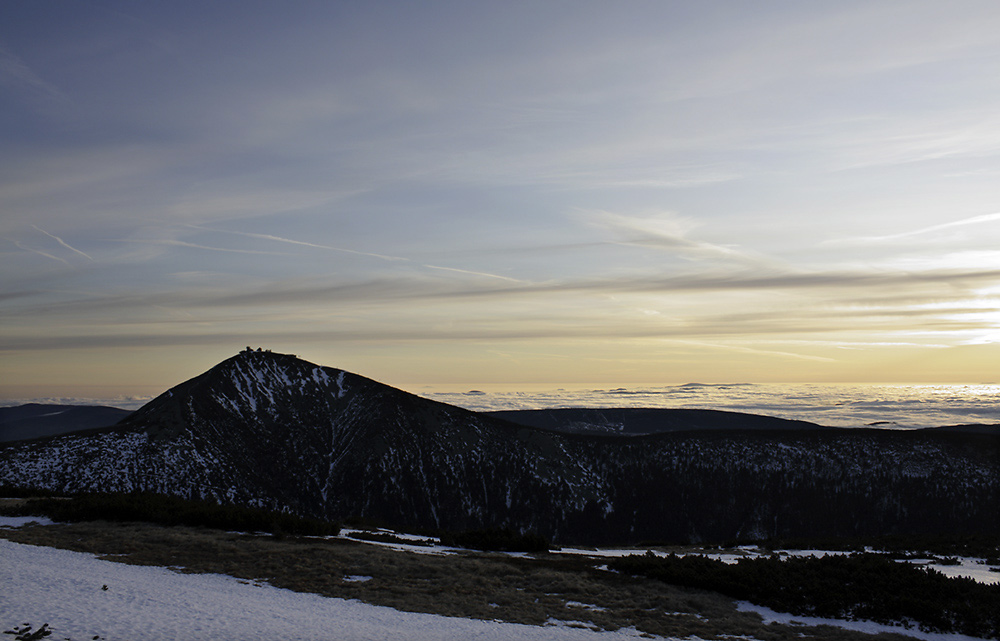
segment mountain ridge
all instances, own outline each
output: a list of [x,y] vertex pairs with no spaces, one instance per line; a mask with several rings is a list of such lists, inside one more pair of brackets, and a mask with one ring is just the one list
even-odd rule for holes
[[822,430],[837,429],[805,421],[784,419],[750,413],[705,409],[669,408],[610,408],[562,408],[523,410],[497,410],[482,413],[487,415],[531,427],[569,433],[607,433],[623,435],[644,435],[668,432],[714,430]]
[[360,517],[398,527],[459,530],[494,526],[536,532],[559,541],[589,542],[684,541],[830,535],[997,531],[1000,526],[1000,446],[990,434],[920,433],[887,430],[797,429],[737,429],[742,415],[725,415],[735,428],[628,435],[561,432],[522,425],[416,396],[343,370],[315,365],[290,355],[245,351],[162,393],[112,429],[93,434],[59,436],[0,448],[0,482],[65,491],[152,491],[286,511],[328,519]]
[[63,433],[103,427],[114,424],[129,414],[128,410],[107,406],[27,403],[22,405],[10,407],[0,407],[0,442],[5,442],[49,436]]

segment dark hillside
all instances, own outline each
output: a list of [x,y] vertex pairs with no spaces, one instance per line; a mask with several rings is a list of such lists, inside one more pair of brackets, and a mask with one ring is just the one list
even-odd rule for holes
[[557,409],[491,411],[484,414],[526,426],[571,433],[655,434],[665,432],[719,430],[809,430],[830,429],[809,422],[783,419],[759,415],[715,410],[644,408],[561,408]]
[[128,410],[112,407],[100,406],[41,404],[32,403],[13,407],[0,407],[0,442],[37,438],[90,429],[112,426],[132,413]]
[[943,431],[844,430],[723,412],[657,411],[647,417],[661,425],[689,427],[650,435],[567,433],[521,425],[415,396],[360,376],[270,352],[243,352],[156,398],[111,430],[12,444],[0,450],[0,483],[60,491],[151,492],[277,510],[336,521],[357,517],[401,528],[533,532],[556,542],[617,543],[911,534],[968,534],[1000,532],[1000,440],[990,434]]

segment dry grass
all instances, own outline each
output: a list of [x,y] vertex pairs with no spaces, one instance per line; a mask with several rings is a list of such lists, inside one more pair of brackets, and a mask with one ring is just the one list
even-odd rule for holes
[[[825,641],[854,641],[872,637],[825,626],[813,628],[763,624],[756,614],[738,612],[732,600],[714,593],[678,588],[647,579],[627,577],[596,568],[601,562],[560,555],[539,554],[527,559],[502,554],[470,552],[457,555],[437,556],[395,551],[367,543],[345,539],[283,538],[237,534],[197,528],[85,522],[0,530],[0,537],[20,542],[92,553],[117,562],[171,567],[183,572],[224,574],[250,581],[265,581],[276,587],[362,601],[408,611],[540,625],[553,618],[596,629],[612,630],[632,626],[646,634],[719,640],[741,635],[767,641],[814,639]],[[356,576],[373,577],[365,581],[344,580]]]

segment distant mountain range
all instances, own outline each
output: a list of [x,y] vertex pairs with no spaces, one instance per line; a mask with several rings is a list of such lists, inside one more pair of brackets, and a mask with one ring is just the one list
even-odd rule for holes
[[113,425],[130,414],[129,410],[103,406],[63,405],[33,403],[12,407],[0,407],[0,442],[6,442],[47,436]]
[[592,409],[588,408],[559,408],[534,410],[505,410],[486,412],[491,416],[534,428],[581,434],[600,434],[645,435],[669,432],[720,430],[822,430],[833,429],[804,421],[788,420],[758,415],[723,411],[696,409],[624,408]]
[[826,428],[809,423],[735,413],[694,410],[549,410],[533,412],[478,413],[424,399],[345,371],[318,366],[285,354],[246,350],[163,394],[112,427],[6,444],[0,450],[0,483],[65,491],[153,491],[277,509],[336,520],[357,516],[398,528],[459,529],[505,527],[542,534],[558,542],[627,543],[656,540],[680,542],[785,537],[1000,532],[1000,433],[994,428],[910,431]]

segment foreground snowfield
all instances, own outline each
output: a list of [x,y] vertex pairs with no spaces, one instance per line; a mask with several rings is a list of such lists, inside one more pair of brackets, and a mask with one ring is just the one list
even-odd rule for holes
[[[544,627],[406,612],[356,601],[300,593],[222,575],[184,574],[169,568],[127,565],[99,559],[90,554],[16,543],[0,538],[0,631],[27,624],[36,629],[46,622],[53,631],[52,639],[89,640],[150,640],[184,638],[211,640],[246,639],[336,641],[396,639],[432,640],[494,639],[536,641],[612,641],[641,637],[634,628],[604,633],[558,621]],[[844,621],[787,615],[741,601],[737,609],[759,613],[766,622],[812,626],[824,624],[870,634],[892,632],[927,641],[979,641],[963,635],[928,633],[864,621]],[[953,573],[992,583],[997,575],[970,559],[962,559],[961,566],[951,566]],[[385,547],[419,553],[448,554],[455,550],[394,543],[381,544]],[[610,550],[585,550],[563,549],[562,553],[602,557],[635,553],[636,549]],[[0,527],[20,527],[30,522],[52,523],[43,517],[0,517]],[[796,551],[800,554],[823,555],[824,551]],[[718,555],[732,563],[736,555]],[[398,533],[398,538],[421,538]]]
[[98,636],[109,641],[122,640],[195,639],[348,641],[413,639],[443,640],[610,641],[639,637],[636,631],[599,632],[562,625],[541,627],[412,613],[347,600],[298,593],[220,575],[184,574],[165,568],[128,565],[100,560],[88,554],[15,543],[0,538],[0,623],[5,631],[26,622],[37,628],[48,622],[55,639],[89,640]]

